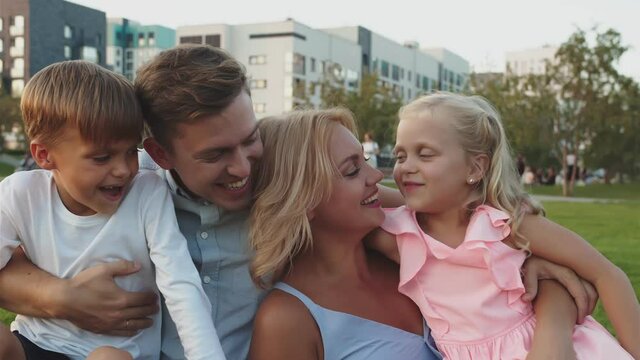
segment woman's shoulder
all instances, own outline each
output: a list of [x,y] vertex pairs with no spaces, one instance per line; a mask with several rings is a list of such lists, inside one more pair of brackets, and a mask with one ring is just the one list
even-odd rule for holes
[[262,302],[255,317],[252,344],[252,359],[270,358],[264,354],[270,354],[276,357],[294,355],[314,353],[321,342],[321,337],[314,319],[304,303],[293,295],[278,289],[273,289]]

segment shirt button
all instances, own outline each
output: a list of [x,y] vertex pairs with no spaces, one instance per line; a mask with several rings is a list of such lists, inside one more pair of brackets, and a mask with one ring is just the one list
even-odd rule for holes
[[205,276],[203,277],[203,281],[205,284],[209,284],[211,282],[211,278],[209,276]]
[[200,236],[201,236],[202,239],[207,239],[208,237],[208,233],[206,232],[201,232]]

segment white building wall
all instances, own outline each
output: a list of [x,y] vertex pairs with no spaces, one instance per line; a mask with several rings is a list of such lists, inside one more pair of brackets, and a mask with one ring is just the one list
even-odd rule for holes
[[505,56],[507,73],[513,75],[522,76],[530,74],[541,75],[545,73],[546,69],[546,61],[554,62],[555,54],[559,48],[550,46],[546,46],[542,47],[518,51],[507,52]]

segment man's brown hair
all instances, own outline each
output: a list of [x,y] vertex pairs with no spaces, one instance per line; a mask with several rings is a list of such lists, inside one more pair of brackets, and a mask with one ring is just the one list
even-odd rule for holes
[[82,139],[104,146],[113,141],[125,139],[140,139],[144,126],[141,110],[136,98],[133,85],[124,77],[90,62],[75,60],[55,63],[41,70],[29,81],[24,90],[21,101],[21,109],[27,136],[32,140],[36,140],[52,145],[58,141],[65,129],[72,127],[79,129]]
[[218,114],[228,107],[243,90],[249,93],[247,86],[245,68],[224,50],[206,45],[182,45],[162,52],[139,70],[135,82],[136,93],[141,104],[148,131],[167,150],[171,151],[171,140],[175,135],[177,123],[195,123],[203,117]]

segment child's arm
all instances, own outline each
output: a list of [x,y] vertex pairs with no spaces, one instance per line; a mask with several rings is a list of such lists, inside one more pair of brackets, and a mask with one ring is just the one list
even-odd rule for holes
[[377,228],[366,236],[365,240],[365,247],[378,251],[386,257],[395,262],[399,264],[400,262],[400,257],[396,241],[394,235],[389,233],[385,231],[380,228]]
[[[164,297],[167,308],[176,326],[187,359],[220,360],[225,358],[212,318],[210,302],[202,287],[201,281],[187,247],[187,242],[180,231],[170,193],[165,183],[154,174],[149,173],[138,177],[137,181],[143,181],[147,182],[142,190],[141,198],[144,203],[142,210],[142,218],[150,257],[155,266],[156,282],[158,288]],[[147,193],[148,188],[152,188],[152,194]]]
[[526,360],[542,359],[546,360],[555,359],[571,360],[576,358],[573,346],[573,341],[572,336],[577,314],[577,310],[573,299],[564,287],[555,281],[549,280],[542,280],[540,283],[540,291],[534,302],[534,308],[536,315],[536,326],[532,346]]
[[19,314],[41,318],[54,318],[68,320],[83,329],[97,333],[115,336],[133,336],[140,330],[152,326],[152,321],[149,317],[159,311],[158,300],[154,292],[129,292],[121,289],[114,281],[114,276],[124,276],[137,272],[140,266],[128,261],[120,261],[101,264],[84,270],[70,279],[60,279],[42,270],[31,263],[19,247],[5,268],[0,271],[0,307]]
[[541,216],[529,215],[523,221],[519,231],[524,238],[518,241],[529,241],[531,253],[572,269],[596,287],[608,316],[617,333],[621,345],[635,358],[640,358],[640,307],[634,291],[627,277],[622,270],[617,267],[579,236],[571,231]]

